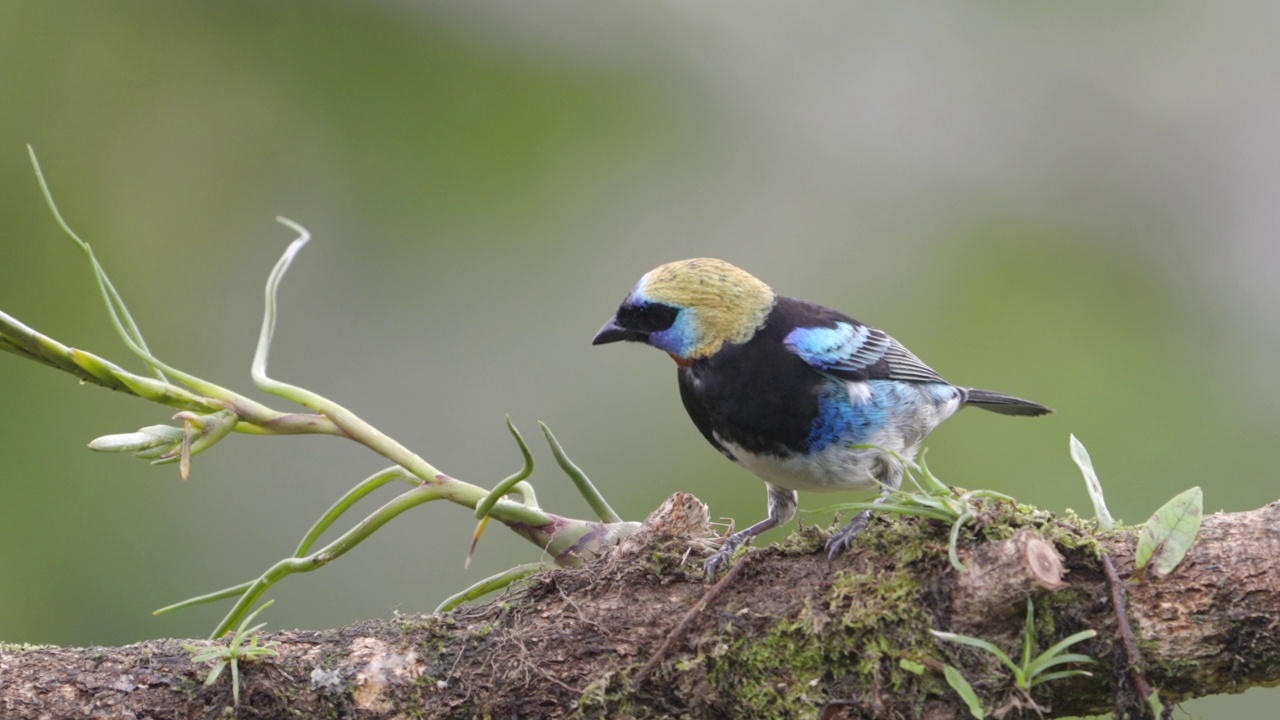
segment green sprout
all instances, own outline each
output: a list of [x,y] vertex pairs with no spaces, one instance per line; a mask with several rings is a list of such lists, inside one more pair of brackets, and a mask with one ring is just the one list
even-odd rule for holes
[[[1092,676],[1090,672],[1078,669],[1069,669],[1052,672],[1044,672],[1051,668],[1066,664],[1096,662],[1094,658],[1083,654],[1064,652],[1072,645],[1096,636],[1096,631],[1091,629],[1076,633],[1060,641],[1033,658],[1035,647],[1034,604],[1029,596],[1027,602],[1026,628],[1024,633],[1021,663],[1016,663],[1000,648],[985,640],[966,635],[930,630],[932,634],[941,639],[981,649],[993,655],[1003,663],[1013,674],[1015,687],[1030,701],[1030,689],[1040,684],[1074,676]],[[958,670],[950,666],[945,666],[947,680],[968,704],[975,717],[983,717],[971,686]]]
[[986,490],[958,491],[939,480],[929,469],[922,453],[919,463],[907,460],[894,451],[873,445],[857,445],[852,448],[878,450],[894,458],[903,465],[905,477],[916,487],[914,491],[902,487],[894,488],[881,483],[882,488],[890,491],[881,502],[864,502],[836,504],[825,510],[843,510],[859,512],[868,510],[923,517],[951,523],[948,551],[950,563],[958,572],[965,572],[965,567],[959,559],[957,546],[960,531],[964,525],[977,517],[978,512],[975,501],[979,498],[989,498],[1013,503],[1013,497],[994,491]]
[[1106,505],[1101,483],[1089,454],[1083,443],[1077,439],[1075,435],[1071,434],[1069,439],[1070,453],[1073,460],[1080,470],[1091,500],[1094,506],[1098,527],[1104,531],[1111,531],[1114,527],[1115,523]]
[[[208,687],[216,683],[225,669],[230,666],[233,697],[235,706],[239,707],[239,662],[252,662],[258,658],[278,655],[277,651],[271,648],[279,643],[272,641],[259,642],[260,637],[255,633],[267,624],[263,623],[248,627],[258,614],[272,605],[274,600],[267,602],[246,617],[233,634],[227,646],[199,646],[183,643],[184,648],[192,653],[192,662],[196,664],[211,663],[212,666],[203,684]],[[250,641],[245,644],[246,637]]]

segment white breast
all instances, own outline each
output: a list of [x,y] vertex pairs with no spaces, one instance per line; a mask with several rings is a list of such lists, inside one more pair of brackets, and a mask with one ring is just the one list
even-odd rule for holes
[[760,479],[786,489],[809,492],[826,492],[879,487],[875,475],[882,472],[883,453],[873,449],[852,449],[841,446],[831,446],[823,451],[808,457],[798,454],[782,457],[766,454],[758,455],[747,452],[740,447],[717,436],[717,441],[730,452],[738,463]]

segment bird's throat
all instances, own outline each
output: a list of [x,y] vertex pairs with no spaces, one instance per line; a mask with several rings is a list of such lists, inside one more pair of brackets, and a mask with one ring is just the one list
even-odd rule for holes
[[691,358],[685,358],[672,353],[668,353],[677,365],[681,367],[687,367],[693,364],[694,360]]

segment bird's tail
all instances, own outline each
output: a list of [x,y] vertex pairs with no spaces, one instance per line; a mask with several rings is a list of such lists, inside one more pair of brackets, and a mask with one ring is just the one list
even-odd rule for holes
[[1029,416],[1039,416],[1053,413],[1052,409],[1044,405],[1001,393],[973,388],[967,388],[965,396],[965,404],[979,407],[986,410],[1006,415]]

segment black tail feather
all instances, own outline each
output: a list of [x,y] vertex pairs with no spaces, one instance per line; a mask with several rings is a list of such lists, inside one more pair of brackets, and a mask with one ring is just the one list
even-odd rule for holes
[[986,410],[1006,415],[1027,416],[1039,416],[1053,413],[1052,409],[1044,405],[998,392],[969,388],[966,392],[965,404],[979,407]]

